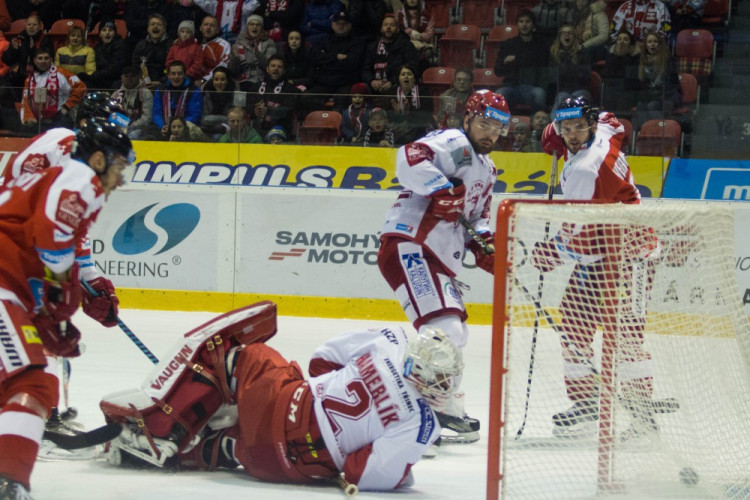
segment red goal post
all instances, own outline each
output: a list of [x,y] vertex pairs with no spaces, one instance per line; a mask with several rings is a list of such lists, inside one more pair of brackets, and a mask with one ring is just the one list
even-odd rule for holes
[[[729,498],[750,498],[750,454],[746,450],[750,429],[750,328],[734,273],[734,216],[731,206],[684,202],[661,202],[633,205],[537,200],[504,200],[498,209],[497,220],[488,442],[487,498],[579,498],[618,492],[653,498],[687,495],[705,495]],[[564,225],[566,234],[592,235],[590,245],[608,261],[606,272],[585,274],[585,278],[600,277],[598,309],[602,323],[595,336],[590,364],[598,385],[598,414],[586,435],[559,435],[551,416],[571,406],[563,379],[574,377],[581,366],[562,361],[562,351],[568,349],[586,358],[561,328],[560,297],[577,291],[572,273],[591,268],[575,264],[582,255],[573,253],[569,261],[544,274],[542,294],[536,297],[540,273],[528,262],[535,243],[553,238]],[[652,399],[628,399],[626,389],[634,369],[632,339],[634,329],[640,336],[653,382]],[[648,432],[631,432],[644,412],[655,422]],[[538,342],[534,363],[530,363],[530,342]]]

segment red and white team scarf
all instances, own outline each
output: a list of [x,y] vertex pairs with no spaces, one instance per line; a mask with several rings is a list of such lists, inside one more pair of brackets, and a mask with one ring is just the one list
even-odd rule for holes
[[[41,111],[42,119],[52,119],[57,113],[59,109],[59,75],[56,66],[53,64],[48,71],[46,83],[44,86],[47,90],[46,101],[42,107]],[[29,102],[35,103],[34,97],[37,84],[37,77],[41,78],[44,74],[39,74],[33,73],[29,79]],[[31,106],[32,111],[38,120],[38,111],[36,106]]]
[[[414,85],[408,95],[404,93],[402,87],[398,86],[396,94],[396,98],[399,106],[399,111],[404,111],[410,109],[420,109],[419,100],[419,93],[418,86]],[[407,102],[410,102],[410,107],[407,108]]]
[[268,16],[270,12],[285,11],[288,9],[288,4],[287,0],[269,0],[268,5],[266,11],[266,16]]
[[347,113],[350,119],[353,128],[355,132],[355,137],[359,136],[362,130],[362,120],[364,116],[365,112],[365,106],[357,108],[352,104],[347,108]]
[[[282,92],[284,81],[282,80],[273,88],[273,92],[274,94],[278,94]],[[267,83],[265,79],[261,82],[261,83],[258,90],[258,94],[262,94],[261,95],[266,93],[266,85]]]
[[242,8],[244,4],[244,0],[237,0],[236,6],[231,6],[232,0],[227,0],[227,4],[225,7],[225,0],[218,0],[216,11],[220,27],[226,25],[230,26],[229,31],[233,33],[238,33],[240,30],[240,23],[242,16]]
[[387,59],[388,51],[385,43],[383,38],[381,37],[378,43],[376,53],[375,61],[374,65],[375,79],[378,80],[387,80]]
[[171,91],[165,89],[163,93],[162,102],[162,116],[165,124],[169,123],[171,117],[175,116],[184,117],[184,109],[186,102],[186,98],[189,91],[185,90],[176,91],[179,95],[174,112],[172,112],[171,101]]

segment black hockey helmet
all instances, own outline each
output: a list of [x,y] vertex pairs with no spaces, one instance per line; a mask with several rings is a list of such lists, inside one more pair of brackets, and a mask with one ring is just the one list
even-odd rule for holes
[[119,102],[111,98],[106,92],[97,91],[93,91],[87,93],[82,100],[78,116],[78,122],[84,119],[95,118],[108,121],[113,124],[123,128],[127,127],[130,121],[125,111],[122,107]]
[[96,118],[89,118],[76,133],[76,140],[71,157],[87,162],[92,154],[100,150],[105,154],[107,161],[107,168],[114,160],[114,155],[118,154],[123,156],[130,164],[135,162],[135,154],[132,148],[132,142],[120,127],[108,121]]
[[578,96],[580,97],[569,97],[563,101],[555,112],[555,125],[559,130],[559,122],[570,119],[580,118],[581,117],[585,118],[590,125],[596,123],[599,112],[599,108],[591,104],[587,98]]

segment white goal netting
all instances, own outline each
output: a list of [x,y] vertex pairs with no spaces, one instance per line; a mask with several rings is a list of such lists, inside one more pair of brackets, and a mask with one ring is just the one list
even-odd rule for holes
[[[498,423],[500,492],[504,498],[585,498],[612,494],[619,498],[750,498],[750,328],[734,273],[734,224],[732,208],[669,202],[642,206],[517,202],[508,220],[507,265],[496,267],[495,335],[505,331],[504,355],[493,354],[493,365],[501,364],[506,370],[500,391],[503,401],[490,401],[501,409]],[[543,273],[540,299],[540,272],[532,265],[534,244],[554,239],[558,239],[537,253],[551,270]],[[497,287],[505,287],[505,307],[497,303]],[[490,438],[490,456],[496,453]]]

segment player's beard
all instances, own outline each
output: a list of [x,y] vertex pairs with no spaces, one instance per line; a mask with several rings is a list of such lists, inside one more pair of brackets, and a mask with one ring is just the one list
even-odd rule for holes
[[[466,135],[476,154],[488,154],[494,149],[495,143],[488,139],[485,141],[477,142],[472,139],[470,135],[470,129]],[[469,124],[469,128],[471,128],[471,124]]]

